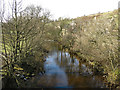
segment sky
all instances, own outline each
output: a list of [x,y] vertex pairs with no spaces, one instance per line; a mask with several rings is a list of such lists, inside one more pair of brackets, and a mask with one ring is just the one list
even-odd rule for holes
[[119,0],[24,0],[23,2],[24,6],[30,5],[31,4],[38,5],[42,6],[42,7],[47,9],[50,10],[51,14],[52,14],[54,19],[56,19],[60,17],[67,17],[72,18],[79,17],[85,15],[94,14],[100,12],[104,12],[111,11],[118,8],[118,4]]
[[62,17],[66,18],[64,17],[73,18],[79,17],[81,16],[93,14],[101,12],[102,14],[102,12],[106,12],[111,11],[118,8],[118,4],[119,0],[22,0],[23,4],[23,8],[24,8],[29,5],[33,4],[34,5],[39,5],[43,8],[45,8],[49,10],[51,12],[53,20],[54,19],[59,19],[57,18]]

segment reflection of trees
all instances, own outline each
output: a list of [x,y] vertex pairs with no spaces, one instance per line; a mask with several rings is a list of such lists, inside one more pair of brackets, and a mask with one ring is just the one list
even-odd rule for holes
[[64,68],[66,73],[77,73],[85,75],[89,75],[93,73],[91,72],[92,70],[89,65],[90,64],[85,63],[87,62],[82,62],[81,60],[77,60],[74,56],[75,55],[70,55],[70,56],[66,54],[66,52],[61,51],[57,51],[56,63],[61,67]]
[[66,52],[61,51],[57,51],[56,63],[61,67],[64,68],[66,72],[76,72],[77,71],[78,73],[79,68],[79,64],[78,63],[80,62],[76,63],[75,64],[75,59],[73,55],[70,55],[70,56],[66,54]]
[[73,55],[70,55],[72,63],[73,64],[74,64],[74,60]]
[[63,64],[62,61],[63,63],[63,58],[62,51],[61,52],[61,64]]

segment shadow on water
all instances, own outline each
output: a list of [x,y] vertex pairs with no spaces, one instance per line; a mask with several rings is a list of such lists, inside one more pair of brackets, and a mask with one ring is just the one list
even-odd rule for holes
[[92,69],[89,66],[89,65],[84,62],[84,63],[79,60],[77,60],[73,55],[72,57],[69,53],[61,51],[54,49],[53,51],[49,52],[48,57],[47,55],[46,60],[44,64],[45,72],[47,72],[43,75],[39,74],[31,79],[31,80],[28,81],[28,85],[30,85],[27,87],[39,87],[37,88],[44,87],[55,87],[55,88],[57,87],[62,88],[60,87],[65,88],[78,88],[76,87],[83,88],[103,88],[105,87],[104,83],[102,79],[102,76],[98,75],[93,75]]

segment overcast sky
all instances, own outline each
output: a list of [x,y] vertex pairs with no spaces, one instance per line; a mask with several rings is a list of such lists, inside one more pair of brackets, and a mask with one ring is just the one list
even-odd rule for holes
[[52,14],[54,19],[56,19],[60,17],[67,17],[72,18],[79,17],[85,15],[94,14],[100,12],[104,12],[111,11],[118,8],[118,4],[119,0],[22,0],[23,4],[23,8],[24,8],[29,5],[33,4],[35,5],[39,5],[43,7],[44,8],[48,9],[51,13]]

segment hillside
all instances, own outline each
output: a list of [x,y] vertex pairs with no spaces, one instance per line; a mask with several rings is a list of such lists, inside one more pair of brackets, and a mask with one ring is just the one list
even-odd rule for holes
[[[120,80],[120,71],[119,64],[120,66],[118,54],[119,53],[118,48],[118,10],[115,10],[113,11],[103,13],[91,14],[93,15],[84,16],[76,18],[71,21],[69,21],[69,24],[64,28],[65,24],[62,29],[62,30],[66,30],[68,32],[62,37],[63,39],[62,41],[64,46],[69,47],[69,50],[75,53],[80,57],[84,58],[85,59],[91,64],[95,67],[100,71],[101,71],[100,67],[101,68],[103,69],[102,73],[107,74],[107,81],[113,83],[113,84],[117,83],[118,84]],[[63,20],[64,22],[66,21],[64,20]]]

